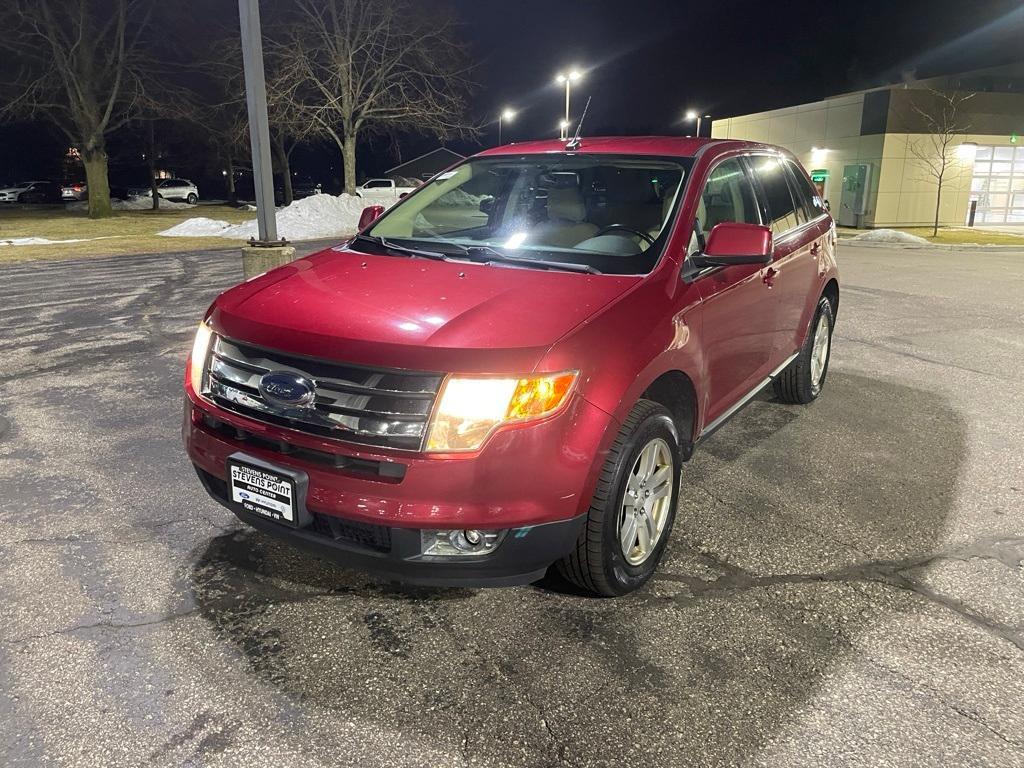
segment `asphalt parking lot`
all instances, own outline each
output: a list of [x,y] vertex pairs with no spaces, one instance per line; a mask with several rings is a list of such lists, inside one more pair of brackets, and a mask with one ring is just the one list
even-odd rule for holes
[[632,598],[610,601],[577,597],[549,584],[493,591],[402,589],[315,561],[243,527],[202,492],[179,444],[183,362],[196,321],[214,294],[242,278],[238,255],[222,252],[15,265],[0,270],[0,765],[63,765],[542,766],[1024,766],[1024,386],[1024,252],[841,247],[843,290],[827,392],[806,409],[759,399],[709,441],[685,469],[681,510],[657,580]]

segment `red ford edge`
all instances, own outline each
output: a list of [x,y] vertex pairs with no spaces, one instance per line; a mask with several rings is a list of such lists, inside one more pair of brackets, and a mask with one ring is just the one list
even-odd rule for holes
[[697,445],[770,383],[783,402],[810,403],[825,383],[838,300],[834,225],[820,194],[797,161],[781,148],[735,141],[652,137],[584,139],[574,144],[550,141],[505,146],[479,154],[439,175],[387,211],[369,207],[354,239],[251,279],[216,298],[197,333],[186,376],[185,446],[207,491],[249,525],[341,562],[397,580],[436,585],[506,585],[536,581],[553,565],[578,586],[601,595],[621,595],[641,586],[656,568],[674,524],[682,467]]

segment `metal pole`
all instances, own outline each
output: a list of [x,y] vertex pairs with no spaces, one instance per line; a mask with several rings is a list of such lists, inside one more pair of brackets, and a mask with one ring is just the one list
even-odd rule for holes
[[266,90],[258,0],[239,0],[242,48],[256,200],[259,239],[256,244],[270,245],[279,243],[276,227]]
[[565,103],[565,120],[566,126],[563,130],[562,138],[567,140],[568,136],[570,113],[570,98],[571,76],[567,74],[566,78]]
[[696,119],[696,137],[700,138],[701,134],[701,122],[702,118],[698,115]]
[[498,126],[498,146],[501,146],[502,142],[502,115],[499,115]]

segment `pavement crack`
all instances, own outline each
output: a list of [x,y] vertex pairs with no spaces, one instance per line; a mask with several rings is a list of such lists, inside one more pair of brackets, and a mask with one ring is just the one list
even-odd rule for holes
[[49,632],[22,636],[14,639],[1,641],[4,645],[15,646],[34,641],[75,634],[96,629],[131,630],[159,625],[171,622],[190,616],[198,611],[198,606],[192,606],[186,610],[167,614],[154,619],[136,622],[114,622],[102,620],[63,628]]

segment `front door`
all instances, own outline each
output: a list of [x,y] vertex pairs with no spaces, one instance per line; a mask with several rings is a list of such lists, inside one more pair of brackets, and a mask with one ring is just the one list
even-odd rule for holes
[[[773,345],[772,333],[775,327],[776,301],[766,278],[766,268],[756,265],[739,265],[711,270],[697,279],[701,297],[703,347],[705,352],[705,390],[707,394],[704,424],[709,424],[723,414],[767,376]],[[716,165],[708,176],[698,205],[697,220],[703,233],[709,233],[716,224],[723,222],[763,223],[749,174],[742,160],[730,157]],[[698,251],[702,244],[696,236],[691,241],[690,252]]]

